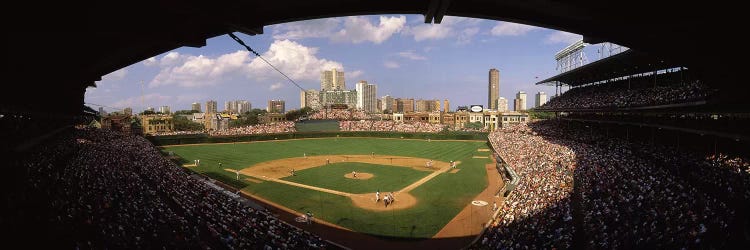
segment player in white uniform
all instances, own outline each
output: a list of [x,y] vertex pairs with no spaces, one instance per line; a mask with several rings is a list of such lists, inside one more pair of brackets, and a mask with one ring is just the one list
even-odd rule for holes
[[379,202],[380,199],[380,195],[379,191],[376,191],[375,198],[376,196],[376,203]]

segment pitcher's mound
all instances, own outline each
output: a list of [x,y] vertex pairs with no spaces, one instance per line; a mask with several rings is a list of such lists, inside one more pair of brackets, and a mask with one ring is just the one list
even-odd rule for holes
[[374,175],[370,173],[357,173],[357,177],[355,178],[352,173],[349,173],[345,174],[346,179],[347,178],[354,179],[360,179],[364,180],[369,179],[373,177],[374,177]]

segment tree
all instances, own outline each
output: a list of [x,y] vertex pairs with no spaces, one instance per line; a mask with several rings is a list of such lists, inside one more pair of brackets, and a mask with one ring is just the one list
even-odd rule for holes
[[191,115],[195,113],[201,113],[197,110],[179,110],[173,113],[176,115]]
[[237,127],[246,126],[257,125],[259,122],[258,116],[267,113],[266,110],[260,109],[253,109],[251,110],[246,112],[240,115],[237,120],[234,120],[230,121],[230,127]]
[[309,115],[312,111],[312,108],[308,107],[305,107],[299,110],[294,110],[290,111],[285,114],[285,117],[287,121],[294,121],[300,118],[301,117]]
[[470,122],[472,123],[467,123],[463,126],[468,129],[473,129],[480,130],[484,128],[484,125],[480,122]]
[[153,111],[149,110],[145,110],[140,114],[145,115],[157,114]]
[[189,120],[185,117],[181,115],[173,115],[172,123],[173,123],[175,132],[176,131],[199,131],[204,129],[204,128],[203,124],[197,123]]

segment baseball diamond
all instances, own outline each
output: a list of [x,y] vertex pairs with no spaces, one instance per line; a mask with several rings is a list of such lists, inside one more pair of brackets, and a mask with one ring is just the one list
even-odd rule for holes
[[[454,237],[476,235],[482,230],[482,222],[469,223],[468,220],[485,221],[491,216],[488,208],[472,208],[471,201],[481,192],[489,188],[486,165],[492,160],[475,156],[489,157],[486,143],[481,141],[438,141],[373,138],[323,138],[319,139],[281,140],[260,142],[182,145],[164,147],[165,151],[172,152],[189,164],[200,158],[200,166],[189,166],[190,170],[210,176],[218,176],[221,181],[235,180],[227,183],[238,187],[244,193],[268,202],[301,216],[310,210],[318,221],[356,232],[383,237],[415,238]],[[457,172],[451,166],[451,161],[456,163]],[[236,180],[237,170],[241,178]],[[464,218],[475,216],[479,218]]]

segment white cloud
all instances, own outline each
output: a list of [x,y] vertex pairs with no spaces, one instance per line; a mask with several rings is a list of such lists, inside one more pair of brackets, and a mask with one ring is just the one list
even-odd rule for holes
[[322,38],[330,37],[334,33],[341,23],[341,19],[337,18],[327,18],[323,19],[318,19],[287,23],[274,26],[273,31],[273,38],[279,40],[289,39]]
[[349,42],[354,43],[371,42],[377,44],[379,44],[391,37],[395,33],[400,32],[403,28],[406,21],[406,16],[392,17],[379,16],[379,26],[373,25],[368,19],[367,17],[354,17],[346,17],[344,23],[344,27],[340,30],[331,36],[331,40],[337,42]]
[[498,24],[491,29],[490,34],[494,36],[519,36],[524,35],[531,31],[538,29],[538,27],[521,24],[508,22],[498,22]]
[[[252,58],[248,51],[238,51],[229,54],[225,54],[215,58],[204,56],[181,55],[176,52],[169,52],[161,61],[166,63],[160,63],[161,70],[151,81],[149,85],[151,87],[174,85],[187,88],[217,85],[224,81],[236,78],[264,79],[272,77],[276,79],[282,78],[279,74],[259,58]],[[316,57],[317,48],[304,46],[298,43],[287,40],[275,40],[262,56],[277,68],[296,81],[305,80],[318,80],[321,70],[335,68],[344,69],[342,63]],[[178,64],[173,63],[180,60],[183,62]]]
[[269,90],[272,91],[278,90],[279,89],[283,87],[283,86],[281,82],[277,82],[269,86]]
[[[277,40],[272,43],[268,51],[262,54],[263,57],[280,70],[296,81],[305,80],[311,80],[309,81],[319,80],[321,70],[329,70],[332,68],[344,69],[343,65],[339,62],[329,60],[316,57],[318,48],[304,46],[296,42],[288,40]],[[280,77],[279,74],[259,58],[255,58],[246,68],[248,72],[248,77],[256,78],[263,77]]]
[[479,27],[471,27],[465,29],[459,34],[457,43],[462,44],[466,44],[470,43],[472,38],[479,32]]
[[155,57],[151,57],[143,61],[143,64],[146,66],[153,66],[158,64],[158,62]]
[[417,54],[412,50],[408,51],[398,52],[397,54],[402,57],[405,58],[413,60],[424,60],[428,59],[424,56]]
[[557,31],[553,33],[548,35],[546,39],[546,43],[551,44],[561,43],[566,44],[571,44],[584,38],[582,37],[584,36],[576,34],[562,31]]
[[[249,52],[243,51],[236,52],[222,55],[214,59],[204,56],[182,56],[175,52],[171,52],[162,58],[162,62],[167,61],[166,63],[162,63],[162,69],[154,78],[150,83],[149,87],[155,87],[169,85],[177,85],[183,87],[198,87],[214,85],[218,84],[221,80],[242,69],[244,65],[248,62]],[[180,58],[185,58],[184,63],[170,67],[169,65],[175,64],[176,60],[183,60]]]
[[102,81],[117,81],[122,79],[127,75],[128,71],[126,68],[123,68],[116,71],[110,73],[102,77]]
[[421,23],[405,28],[403,33],[412,36],[416,42],[427,40],[439,40],[451,37],[455,37],[458,39],[458,43],[468,43],[470,40],[479,30],[478,25],[483,21],[480,19],[466,18],[462,17],[446,16],[440,24],[429,24]]
[[354,71],[346,73],[347,77],[354,78],[356,79],[357,78],[363,75],[365,73],[361,70],[354,70]]
[[170,101],[173,97],[163,95],[156,93],[153,93],[142,96],[136,96],[121,100],[115,102],[110,106],[118,108],[133,107],[142,107],[141,103],[146,106],[152,106],[154,107],[158,105],[169,105]]
[[400,66],[397,62],[393,61],[385,61],[384,64],[385,67],[388,68],[399,68]]

